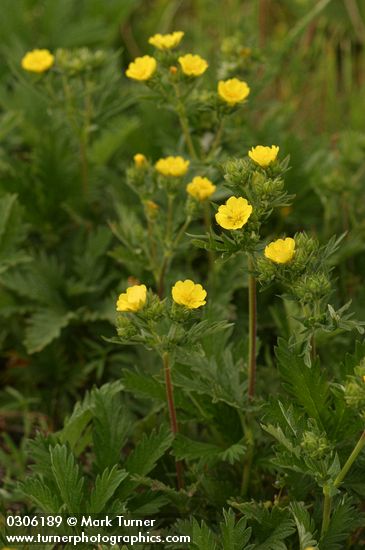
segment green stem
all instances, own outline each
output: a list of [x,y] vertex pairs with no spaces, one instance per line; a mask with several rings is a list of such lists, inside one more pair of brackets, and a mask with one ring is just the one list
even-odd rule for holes
[[193,159],[197,160],[198,158],[191,135],[186,111],[185,106],[181,99],[180,92],[177,82],[174,86],[177,101],[176,110],[184,137],[187,146],[190,154]]
[[253,268],[253,261],[252,256],[249,256],[248,263],[249,274],[248,277],[248,288],[249,310],[249,339],[248,362],[248,396],[251,401],[255,395],[256,373],[256,344],[257,322],[256,284],[256,280],[254,276],[251,272]]
[[248,415],[246,423],[243,419],[242,422],[245,434],[245,439],[248,447],[246,455],[242,474],[241,491],[242,496],[246,497],[248,493],[251,476],[251,471],[254,455],[254,438],[251,419]]
[[[343,481],[358,456],[365,445],[365,430],[364,430],[349,457],[334,481],[334,487],[338,488]],[[332,498],[328,493],[328,489],[324,488],[323,491],[324,495],[323,512],[321,535],[322,538],[327,531],[329,526],[330,520],[331,511],[332,503]]]
[[360,438],[349,457],[336,478],[334,482],[335,487],[338,487],[342,482],[345,477],[352,466],[354,462],[365,445],[365,429]]
[[332,501],[331,497],[327,490],[324,488],[323,492],[324,492],[323,512],[322,523],[321,532],[321,536],[322,538],[327,531],[329,526],[331,513]]
[[[171,430],[175,437],[178,432],[178,428],[174,398],[173,386],[171,378],[170,364],[170,360],[168,352],[164,352],[162,357],[163,361],[165,380],[166,392],[170,421]],[[184,487],[182,461],[176,461],[176,466],[177,483],[179,491]]]

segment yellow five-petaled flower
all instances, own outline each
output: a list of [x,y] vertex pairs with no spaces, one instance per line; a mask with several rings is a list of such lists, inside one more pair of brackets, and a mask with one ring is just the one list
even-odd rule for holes
[[247,222],[252,212],[253,208],[244,197],[236,197],[232,196],[226,202],[226,204],[219,207],[215,217],[218,224],[225,229],[236,230],[242,228]]
[[250,89],[246,82],[240,80],[236,78],[232,78],[225,81],[219,81],[218,86],[218,93],[221,99],[227,103],[231,106],[233,106],[244,101],[250,93]]
[[184,74],[190,76],[196,77],[201,75],[205,72],[208,67],[207,61],[200,56],[191,54],[187,54],[179,57],[178,60]]
[[161,50],[171,49],[179,45],[185,33],[181,31],[176,31],[169,34],[156,34],[149,38],[148,42],[155,47]]
[[195,176],[191,182],[187,184],[186,189],[189,194],[199,201],[203,201],[209,198],[216,190],[216,187],[207,177]]
[[274,145],[270,146],[272,147],[258,145],[260,146],[252,147],[248,153],[249,157],[256,163],[265,168],[275,161],[279,151],[279,147]]
[[143,284],[141,285],[135,285],[127,288],[126,292],[119,295],[116,306],[117,311],[124,312],[136,312],[142,309],[146,303],[147,295],[147,287]]
[[134,61],[130,63],[128,68],[125,73],[128,78],[133,79],[139,81],[145,81],[151,78],[156,71],[157,65],[156,59],[150,56],[146,55],[142,57],[137,57]]
[[186,160],[180,156],[172,157],[174,156],[167,156],[169,157],[159,159],[155,165],[156,170],[162,175],[168,177],[181,177],[187,173],[189,167],[190,161]]
[[172,297],[175,302],[180,305],[184,306],[189,309],[195,309],[200,307],[206,304],[206,299],[207,293],[201,284],[195,284],[192,280],[188,279],[184,281],[177,281],[172,289]]
[[47,71],[54,63],[54,57],[48,49],[34,49],[26,54],[22,59],[21,64],[22,68],[28,71],[32,72],[41,73]]
[[265,257],[276,263],[283,264],[287,263],[291,261],[295,253],[295,240],[289,237],[284,239],[278,239],[272,242],[265,247],[264,253]]

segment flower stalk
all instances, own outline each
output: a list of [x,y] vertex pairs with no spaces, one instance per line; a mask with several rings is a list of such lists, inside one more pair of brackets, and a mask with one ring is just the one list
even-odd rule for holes
[[257,311],[256,288],[256,278],[252,272],[253,266],[253,260],[251,255],[249,255],[248,265],[249,269],[248,284],[249,319],[249,338],[248,361],[248,396],[251,401],[255,395],[256,375],[256,347],[257,325]]
[[[178,432],[178,428],[174,398],[173,383],[172,385],[170,366],[170,358],[168,352],[164,352],[162,357],[164,370],[166,393],[168,407],[169,413],[171,430],[175,437]],[[182,461],[176,461],[176,466],[177,483],[179,491],[184,487]]]

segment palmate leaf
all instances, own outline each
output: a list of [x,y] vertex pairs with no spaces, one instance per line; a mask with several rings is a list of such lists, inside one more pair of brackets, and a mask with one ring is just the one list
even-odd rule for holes
[[[148,436],[145,434],[131,453],[123,466],[131,476],[135,475],[144,477],[153,470],[157,462],[171,446],[173,438],[173,434],[166,426],[162,426],[158,432],[154,431]],[[118,493],[118,498],[124,498],[128,496],[139,483],[130,478],[123,482]]]
[[51,461],[53,474],[64,506],[69,513],[78,513],[82,511],[82,505],[84,498],[84,479],[80,473],[79,467],[72,453],[66,445],[57,444],[56,446],[50,449]]
[[307,550],[305,549],[312,546],[315,547],[319,544],[316,538],[316,529],[315,524],[303,502],[292,502],[289,507],[292,514],[294,518],[296,524],[300,546],[299,550]]
[[88,442],[88,438],[85,438],[85,433],[94,415],[98,413],[95,410],[95,403],[99,394],[107,397],[107,399],[113,400],[114,396],[123,390],[123,385],[118,381],[106,384],[99,388],[86,392],[84,399],[77,402],[71,415],[65,420],[63,429],[58,434],[60,442],[69,444],[74,454],[78,454],[83,451],[84,447]]
[[96,391],[93,396],[93,405],[92,409],[93,419],[93,435],[94,449],[96,460],[96,466],[100,473],[109,467],[110,468],[119,463],[121,450],[124,444],[130,425],[130,420],[122,406],[119,395],[115,393],[113,386],[103,387],[100,391]]
[[207,462],[225,461],[232,464],[236,461],[241,459],[245,452],[246,448],[245,446],[239,443],[234,444],[225,449],[213,444],[192,440],[180,434],[175,439],[173,443],[174,454],[177,459],[196,460],[202,459]]
[[60,310],[43,308],[35,312],[31,317],[25,332],[25,338],[24,342],[26,346],[28,353],[32,354],[42,350],[55,339],[59,337],[63,328],[65,328],[75,317],[75,313]]
[[320,545],[321,550],[342,550],[346,545],[346,541],[350,533],[357,527],[364,525],[363,520],[365,518],[360,518],[350,500],[348,497],[343,497],[333,510],[328,529],[324,537],[322,537]]
[[21,210],[17,200],[17,195],[13,194],[6,194],[0,198],[0,273],[5,272],[8,268],[30,259],[26,254],[19,249],[19,245],[26,235],[26,227],[21,218]]
[[22,493],[34,503],[36,507],[46,513],[53,514],[57,514],[60,509],[62,502],[57,492],[52,487],[48,485],[46,480],[39,476],[28,477],[24,482],[20,484],[20,489]]
[[231,509],[227,510],[229,511],[223,510],[224,520],[220,524],[220,529],[222,541],[221,540],[223,550],[242,550],[247,549],[247,544],[251,536],[252,530],[251,528],[247,528],[247,522],[246,518],[242,518],[236,522],[235,515]]
[[238,502],[232,501],[228,503],[233,507],[241,511],[244,515],[249,520],[253,530],[253,536],[255,543],[254,550],[286,550],[286,545],[283,541],[291,536],[295,530],[295,526],[294,522],[290,516],[288,510],[276,506],[270,509],[265,508],[263,504],[255,502]]
[[195,518],[192,522],[192,548],[199,550],[218,550],[218,548],[215,535],[203,521],[199,524]]
[[94,488],[91,494],[88,506],[88,513],[97,514],[102,512],[120,484],[129,474],[124,470],[119,470],[116,464],[112,469],[106,468],[102,474],[97,475]]
[[320,427],[325,430],[328,425],[329,417],[328,413],[327,402],[329,395],[329,387],[320,369],[318,362],[314,362],[311,368],[306,366],[304,360],[298,353],[294,347],[290,345],[282,339],[279,339],[276,354],[280,374],[284,387],[289,393],[295,397],[296,401],[300,404],[310,417],[315,419]]

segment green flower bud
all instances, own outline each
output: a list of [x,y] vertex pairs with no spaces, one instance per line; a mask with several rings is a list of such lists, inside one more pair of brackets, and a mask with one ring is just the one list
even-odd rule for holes
[[364,411],[365,409],[365,384],[362,380],[358,383],[357,381],[353,380],[348,381],[345,386],[345,398],[346,402],[349,407],[357,410]]
[[291,290],[294,295],[302,302],[308,303],[314,301],[318,300],[329,293],[331,289],[331,285],[329,280],[327,276],[323,273],[318,273],[316,274],[308,275],[304,275],[295,281],[291,286]]
[[139,330],[138,329],[133,322],[133,321],[128,315],[124,314],[118,314],[116,319],[116,323],[117,333],[122,339],[127,341],[131,339],[138,334]]
[[302,436],[301,447],[304,453],[306,453],[310,458],[315,459],[320,459],[324,457],[328,453],[330,449],[328,442],[325,436],[320,436],[316,433],[311,431],[305,431]]

